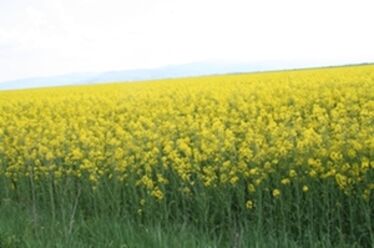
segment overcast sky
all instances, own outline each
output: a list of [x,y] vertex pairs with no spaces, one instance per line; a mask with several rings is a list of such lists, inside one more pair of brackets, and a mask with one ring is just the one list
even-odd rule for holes
[[289,61],[293,60],[304,61],[311,60],[324,62],[341,63],[374,62],[374,0],[368,0],[273,0],[229,0],[225,1],[213,0],[104,0],[100,1],[88,0],[0,0],[0,82],[14,79],[79,72],[99,72],[103,71],[153,67],[202,61],[210,61],[251,62],[273,60]]

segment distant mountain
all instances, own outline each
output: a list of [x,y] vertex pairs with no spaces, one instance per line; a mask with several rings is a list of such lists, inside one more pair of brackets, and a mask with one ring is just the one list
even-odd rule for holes
[[47,77],[29,78],[4,82],[0,83],[0,90],[13,89],[32,88],[58,86],[88,84],[125,81],[133,81],[157,79],[204,75],[228,73],[233,72],[242,72],[253,71],[266,68],[257,65],[237,64],[209,63],[190,63],[192,64],[175,65],[149,69],[140,69],[117,71],[110,71],[99,73],[77,73]]
[[111,71],[100,74],[94,79],[95,82],[126,81],[133,81],[154,79],[171,78],[206,75],[217,74],[233,73],[238,72],[245,72],[256,71],[261,69],[265,69],[265,67],[257,65],[239,64],[232,64],[210,63],[190,63],[192,64],[175,65],[152,69],[143,69],[120,71]]
[[60,86],[71,85],[88,84],[92,82],[91,79],[95,77],[101,73],[73,73],[75,74],[60,75],[56,76],[42,77],[30,78],[8,81],[0,83],[0,90],[17,89],[33,88],[46,87]]
[[305,62],[295,61],[291,62],[279,61],[274,61],[270,62],[250,63],[235,63],[213,62],[206,62],[177,65],[168,66],[150,69],[141,69],[117,71],[111,71],[99,73],[77,73],[64,75],[45,77],[23,79],[4,82],[0,83],[0,90],[31,88],[58,86],[91,84],[111,82],[132,81],[146,80],[195,76],[218,74],[236,73],[240,73],[260,71],[310,67],[315,66],[324,66],[333,64],[327,62],[323,63]]

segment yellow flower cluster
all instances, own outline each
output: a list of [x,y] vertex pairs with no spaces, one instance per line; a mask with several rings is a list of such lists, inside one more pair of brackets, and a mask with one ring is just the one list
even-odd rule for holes
[[[274,187],[269,189],[274,197],[280,197],[282,188],[291,185],[297,180],[303,193],[312,190],[309,180],[333,180],[342,191],[347,193],[358,184],[367,196],[373,189],[369,176],[374,173],[374,66],[339,68],[192,78],[146,82],[2,92],[0,96],[0,177],[6,177],[15,182],[23,177],[31,177],[38,181],[47,177],[56,180],[69,176],[85,179],[94,186],[104,179],[110,179],[144,189],[151,196],[160,201],[167,197],[166,186],[173,180],[178,180],[179,192],[190,194],[197,182],[204,187],[235,186],[240,183],[245,184],[249,194],[256,191],[261,184],[271,179]],[[248,201],[245,207],[252,208],[254,202]]]

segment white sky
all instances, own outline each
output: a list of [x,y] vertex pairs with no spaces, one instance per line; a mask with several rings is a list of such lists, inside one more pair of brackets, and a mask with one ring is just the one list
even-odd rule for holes
[[347,62],[374,62],[374,0],[273,0],[183,0],[104,0],[100,1],[88,0],[0,0],[0,82],[27,77],[44,76],[76,72],[103,71],[155,67],[166,65],[218,59],[236,62],[251,62],[273,60],[303,60]]

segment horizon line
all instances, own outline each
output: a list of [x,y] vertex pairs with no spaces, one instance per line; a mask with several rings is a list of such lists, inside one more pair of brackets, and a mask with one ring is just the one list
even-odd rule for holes
[[[157,67],[151,68],[141,68],[125,70],[111,70],[99,72],[76,72],[46,76],[24,78],[20,79],[10,80],[0,82],[0,92],[41,89],[56,88],[64,87],[81,86],[98,85],[118,83],[126,83],[147,82],[164,80],[181,79],[187,78],[206,77],[214,76],[235,75],[249,74],[264,73],[279,72],[296,71],[305,70],[337,68],[344,67],[367,66],[374,65],[374,62],[345,63],[339,64],[308,66],[309,65],[301,66],[297,66],[281,68],[270,69],[259,69],[251,71],[235,71],[210,73],[202,74],[174,76],[167,76],[160,78],[138,79],[125,79],[122,81],[115,80],[111,81],[106,81],[78,82],[76,83],[56,85],[34,86],[22,88],[9,88],[1,89],[1,84],[24,81],[31,80],[44,80],[51,78],[65,77],[82,74],[95,74],[100,75],[105,73],[126,72],[141,70],[148,71],[155,71],[175,66],[183,66],[197,64],[201,64],[203,63],[210,64],[205,62],[191,62],[193,63],[176,64]],[[243,66],[250,63],[240,63],[236,64],[229,64],[234,65]],[[209,63],[212,65],[215,63]]]

